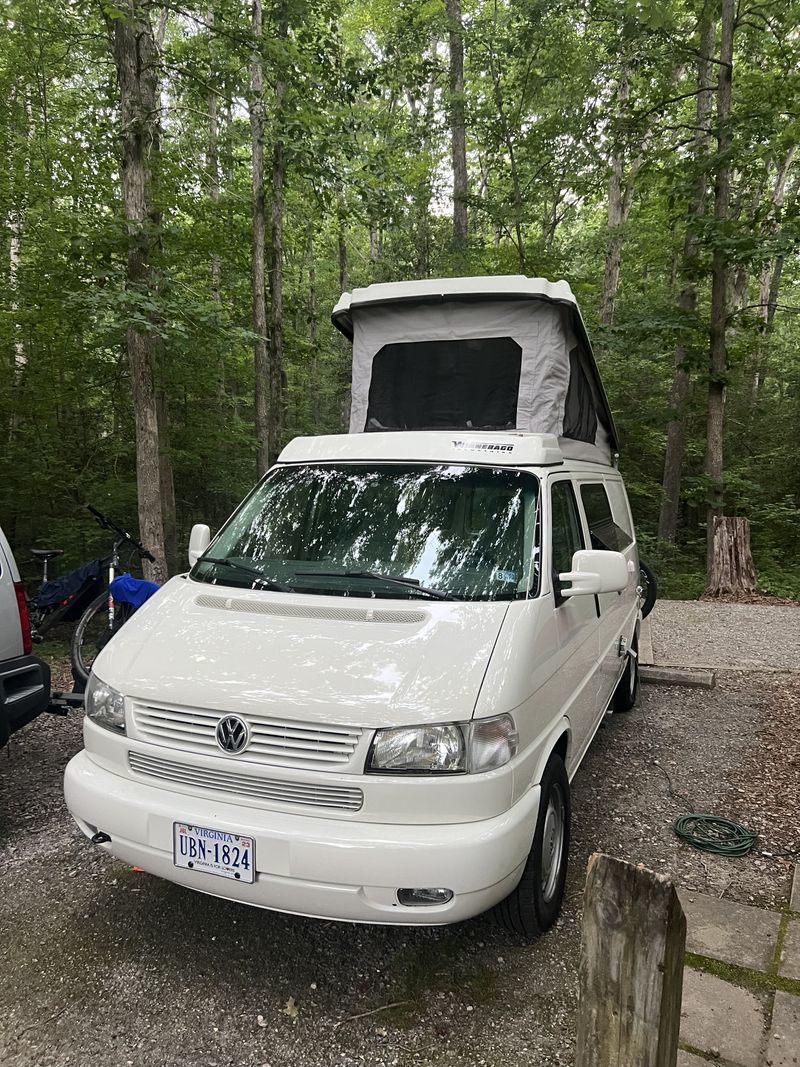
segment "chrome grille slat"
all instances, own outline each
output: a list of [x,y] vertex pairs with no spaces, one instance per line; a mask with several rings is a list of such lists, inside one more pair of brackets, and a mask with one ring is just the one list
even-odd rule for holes
[[331,786],[257,778],[224,769],[212,769],[185,764],[142,753],[130,751],[128,755],[130,768],[133,772],[176,784],[195,787],[289,805],[312,806],[351,811],[358,811],[363,803],[363,793],[358,787]]
[[[237,758],[245,761],[284,766],[307,765],[329,769],[334,765],[346,765],[352,760],[363,734],[361,727],[341,726],[303,722],[283,721],[268,716],[244,715],[250,734],[250,742]],[[206,753],[220,751],[216,739],[216,726],[226,713],[206,709],[171,707],[134,701],[132,706],[134,729],[142,739],[185,751]]]
[[282,736],[271,733],[262,734],[257,727],[251,727],[252,743],[259,743],[266,746],[280,748],[284,747],[302,749],[306,751],[312,749],[318,751],[328,751],[336,753],[351,750],[352,744],[340,741],[325,743],[317,739],[310,739],[306,741],[288,736]]

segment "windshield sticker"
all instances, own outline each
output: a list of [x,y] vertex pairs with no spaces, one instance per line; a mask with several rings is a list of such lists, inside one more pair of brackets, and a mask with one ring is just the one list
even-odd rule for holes
[[452,442],[454,447],[463,449],[472,450],[498,452],[512,452],[515,445],[502,443],[483,441],[468,441],[460,439],[454,439]]
[[493,576],[495,580],[506,583],[510,583],[517,584],[517,572],[510,570],[496,569]]

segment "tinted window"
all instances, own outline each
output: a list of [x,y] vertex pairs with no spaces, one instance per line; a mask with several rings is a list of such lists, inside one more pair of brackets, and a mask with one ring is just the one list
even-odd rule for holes
[[603,483],[583,483],[580,488],[582,500],[588,523],[593,548],[620,551],[628,547],[632,542],[632,536],[614,521],[608,496]]
[[531,584],[538,499],[538,482],[534,475],[517,471],[449,465],[352,464],[285,467],[273,470],[223,529],[208,554],[215,559],[230,560],[230,565],[200,561],[192,577],[220,584],[250,586],[252,570],[297,592],[358,596],[413,597],[414,589],[358,577],[356,571],[410,578],[458,599],[508,599],[526,595]]
[[557,481],[551,485],[552,531],[552,552],[553,570],[558,574],[572,571],[572,559],[575,552],[585,547],[574,490],[571,481]]
[[521,347],[509,337],[396,343],[384,346],[374,357],[365,430],[398,429],[502,429],[515,427],[521,363]]

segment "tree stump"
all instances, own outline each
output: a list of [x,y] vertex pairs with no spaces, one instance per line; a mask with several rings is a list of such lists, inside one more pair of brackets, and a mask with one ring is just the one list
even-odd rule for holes
[[714,519],[713,543],[711,563],[706,596],[717,596],[751,594],[757,591],[757,583],[750,543],[750,524],[747,518],[733,516],[719,516]]

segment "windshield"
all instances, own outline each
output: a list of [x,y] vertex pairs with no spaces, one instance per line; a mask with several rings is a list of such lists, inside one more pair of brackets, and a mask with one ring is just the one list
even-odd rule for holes
[[355,596],[407,598],[434,596],[466,600],[509,599],[535,592],[538,580],[537,518],[538,479],[526,472],[454,465],[325,465],[292,466],[274,469],[243,504],[192,571],[192,578],[217,584]]

